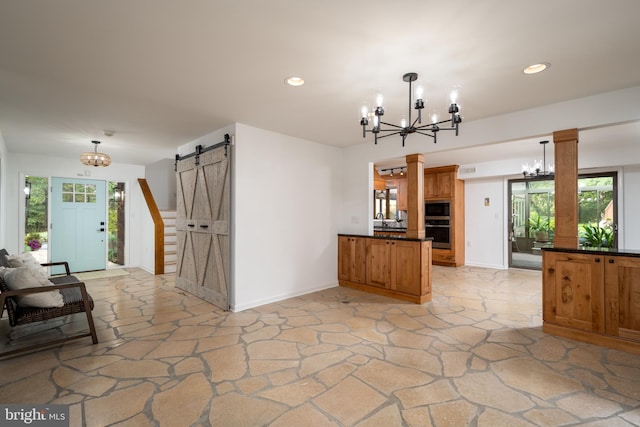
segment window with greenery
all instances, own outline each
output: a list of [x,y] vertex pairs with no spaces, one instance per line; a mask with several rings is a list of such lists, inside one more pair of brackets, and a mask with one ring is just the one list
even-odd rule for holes
[[25,235],[24,242],[26,251],[35,251],[40,249],[48,240],[48,177],[26,176],[24,189],[25,195]]
[[124,232],[125,228],[125,218],[124,214],[125,200],[125,183],[121,182],[114,182],[110,181],[108,184],[108,198],[109,202],[108,215],[108,261],[115,264],[124,265],[124,250],[125,236]]

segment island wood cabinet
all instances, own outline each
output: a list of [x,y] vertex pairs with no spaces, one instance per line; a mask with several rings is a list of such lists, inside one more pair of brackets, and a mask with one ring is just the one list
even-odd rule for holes
[[605,257],[604,268],[605,298],[605,332],[610,335],[640,342],[640,257],[633,257],[617,256],[615,257]]
[[[339,236],[338,241],[338,275],[340,285],[421,304],[431,300],[431,240],[418,240],[388,239],[367,237]],[[359,263],[362,258],[354,254],[358,253],[362,254],[363,247],[360,241],[364,242],[364,280],[360,280],[362,272]],[[359,273],[349,275],[355,271]],[[359,267],[354,268],[354,264]]]
[[457,179],[458,165],[444,166],[424,169],[424,201],[449,200],[450,204],[451,248],[433,248],[433,263],[437,265],[450,266],[459,266],[464,265],[465,259],[465,228],[464,205],[464,181]]
[[338,278],[341,280],[362,284],[366,283],[366,242],[365,238],[357,237],[339,237],[338,242],[338,257],[339,261],[338,270]]
[[594,253],[579,253],[575,250],[564,252],[559,248],[552,251],[543,249],[543,331],[552,334],[636,353],[640,353],[640,257]]

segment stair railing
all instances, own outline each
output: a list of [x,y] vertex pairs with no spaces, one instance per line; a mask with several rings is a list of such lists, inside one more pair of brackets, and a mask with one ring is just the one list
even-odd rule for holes
[[154,223],[154,274],[157,275],[164,274],[164,222],[161,215],[146,179],[140,177],[138,181],[142,191],[145,200]]

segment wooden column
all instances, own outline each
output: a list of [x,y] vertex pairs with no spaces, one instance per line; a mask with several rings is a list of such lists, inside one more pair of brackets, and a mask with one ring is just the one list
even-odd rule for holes
[[424,158],[423,154],[406,155],[407,171],[407,225],[406,238],[425,238],[424,209]]
[[567,130],[557,131],[553,133],[555,165],[555,229],[554,246],[560,248],[578,248],[578,147],[578,129],[569,129]]

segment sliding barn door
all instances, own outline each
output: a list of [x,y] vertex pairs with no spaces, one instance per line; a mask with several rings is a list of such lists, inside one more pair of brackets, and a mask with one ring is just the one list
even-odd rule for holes
[[229,310],[229,302],[228,298],[230,286],[229,274],[230,270],[230,164],[227,147],[223,146],[180,161],[177,165],[177,235],[178,245],[176,286],[189,292],[225,310]]

